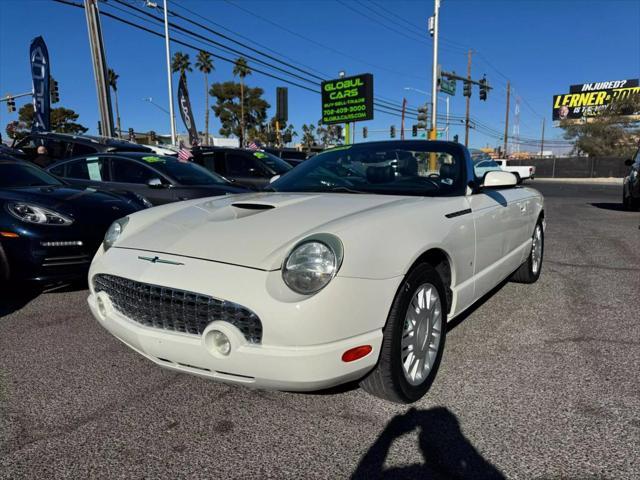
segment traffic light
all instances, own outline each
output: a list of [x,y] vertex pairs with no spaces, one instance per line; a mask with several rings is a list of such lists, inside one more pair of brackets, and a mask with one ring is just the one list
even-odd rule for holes
[[50,77],[50,99],[52,104],[55,103],[59,102],[60,98],[59,95],[59,91],[58,82],[52,77]]
[[479,81],[480,85],[479,88],[479,92],[480,100],[485,101],[486,101],[487,97],[488,89],[488,84],[485,76]]
[[459,141],[459,137],[458,134],[455,134],[453,137],[453,141],[456,143],[460,142]]
[[7,97],[7,104],[8,112],[10,113],[16,111],[15,100],[13,97]]
[[365,125],[365,127],[363,127],[363,131],[362,135],[365,140],[368,136],[368,129]]
[[152,131],[149,132],[149,136],[152,142],[156,142],[156,132],[152,130]]
[[277,95],[276,110],[276,115],[275,117],[278,121],[287,123],[288,117],[288,87],[277,87],[276,91]]
[[415,123],[412,127],[412,135],[413,137],[417,137],[418,126]]
[[343,127],[340,125],[334,125],[336,137],[339,139],[342,139],[343,137]]
[[396,136],[396,129],[394,125],[393,124],[390,128],[390,136],[391,138],[395,138]]
[[135,138],[134,130],[133,128],[129,128],[128,131],[128,135],[129,141],[133,141]]
[[417,128],[422,129],[426,129],[427,125],[428,113],[428,109],[427,105],[423,105],[423,106],[418,107],[418,117],[417,115],[418,123],[416,127]]
[[464,81],[463,94],[466,97],[471,97],[471,95],[472,83],[466,80]]

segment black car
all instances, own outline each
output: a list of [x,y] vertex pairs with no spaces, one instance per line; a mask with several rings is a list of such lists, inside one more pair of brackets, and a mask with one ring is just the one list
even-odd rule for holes
[[288,163],[293,167],[297,166],[307,159],[308,155],[306,152],[291,148],[284,148],[280,149],[274,148],[265,148],[264,150],[267,152],[277,156],[282,159]]
[[100,137],[84,135],[75,135],[47,132],[32,132],[12,147],[19,149],[23,152],[27,159],[34,160],[37,156],[37,146],[46,146],[51,163],[56,161],[73,157],[98,153],[124,151],[132,151],[146,153],[154,153],[151,149],[131,142],[105,137]]
[[68,186],[45,171],[27,162],[1,157],[0,162],[0,284],[20,280],[53,281],[76,279],[86,275],[92,258],[99,247],[110,224],[117,219],[144,208],[133,196],[127,197],[107,192],[100,192]]
[[211,172],[192,162],[183,162],[174,157],[143,153],[121,152],[123,153],[105,153],[81,157],[56,163],[47,168],[49,172],[74,185],[118,192],[131,191],[143,197],[154,205],[196,198],[246,192],[244,188],[236,186],[224,178]]
[[623,206],[625,210],[637,210],[640,206],[640,148],[636,153],[633,159],[629,159],[625,161],[625,165],[631,167],[628,175],[624,178],[623,187]]
[[277,175],[283,175],[294,167],[278,157],[267,152],[233,148],[206,147],[194,153],[194,161],[205,167],[209,170],[225,177],[235,183],[254,189],[258,189],[269,184],[270,180]]

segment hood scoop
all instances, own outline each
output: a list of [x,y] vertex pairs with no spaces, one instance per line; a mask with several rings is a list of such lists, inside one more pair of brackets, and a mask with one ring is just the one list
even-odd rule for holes
[[209,221],[219,222],[237,220],[276,208],[275,205],[259,203],[241,202],[237,202],[232,204],[221,207],[209,213],[208,218]]
[[254,210],[267,210],[275,208],[275,206],[274,205],[258,203],[241,203],[240,202],[232,204],[232,206],[239,209]]

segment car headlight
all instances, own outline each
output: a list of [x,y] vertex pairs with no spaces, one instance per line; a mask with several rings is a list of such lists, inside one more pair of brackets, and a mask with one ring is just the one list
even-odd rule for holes
[[320,238],[308,239],[297,245],[286,258],[282,268],[282,277],[287,286],[297,293],[307,295],[315,293],[325,287],[335,276],[340,266],[342,259],[342,245],[337,238],[329,235],[325,235]]
[[128,216],[114,221],[109,228],[106,233],[103,241],[103,245],[105,252],[114,245],[114,244],[120,236],[129,220]]
[[7,204],[7,209],[10,214],[20,220],[28,223],[45,225],[66,226],[73,224],[73,219],[47,208],[28,203],[17,202]]

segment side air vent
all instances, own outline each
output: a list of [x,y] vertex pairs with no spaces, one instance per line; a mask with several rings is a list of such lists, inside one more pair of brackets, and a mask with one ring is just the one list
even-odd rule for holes
[[267,204],[249,203],[235,203],[231,205],[236,208],[251,210],[267,210],[275,208],[275,207],[276,206]]

